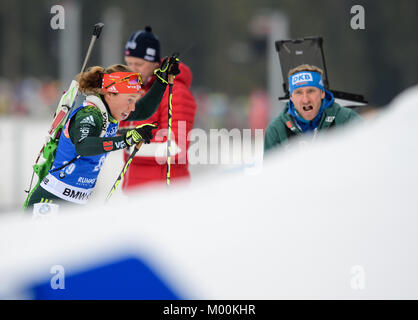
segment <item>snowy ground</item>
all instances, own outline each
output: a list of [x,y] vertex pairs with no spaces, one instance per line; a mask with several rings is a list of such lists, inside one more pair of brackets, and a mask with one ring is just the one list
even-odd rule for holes
[[[150,265],[184,298],[211,299],[279,299],[283,298],[386,299],[418,299],[418,203],[416,195],[418,188],[418,125],[418,87],[413,87],[396,99],[386,113],[376,120],[329,136],[303,148],[297,145],[287,152],[279,151],[267,158],[261,171],[250,174],[238,171],[228,174],[218,172],[195,179],[191,185],[179,188],[150,190],[135,198],[116,197],[106,207],[95,203],[78,212],[67,212],[43,221],[18,218],[11,212],[0,217],[0,297],[32,297],[27,290],[31,283],[50,277],[51,265],[63,265],[68,274],[79,272],[127,253],[140,257]],[[37,142],[31,155],[39,146]]]

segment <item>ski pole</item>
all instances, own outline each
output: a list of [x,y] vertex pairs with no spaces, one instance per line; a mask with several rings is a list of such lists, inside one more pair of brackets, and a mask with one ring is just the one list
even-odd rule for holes
[[91,39],[88,49],[83,65],[81,69],[81,74],[85,70],[87,63],[89,59],[95,42],[99,37],[102,29],[104,25],[103,23],[98,23],[94,25],[92,38]]
[[137,144],[136,143],[135,147],[133,151],[126,162],[123,168],[115,182],[112,187],[109,193],[106,198],[106,201],[108,201],[114,192],[117,187],[120,183],[132,161],[138,151],[141,147],[144,141],[144,139]]
[[[98,23],[93,26],[93,32],[91,40],[81,69],[81,73],[85,72],[86,67],[96,40],[99,38],[102,28],[103,30],[104,24],[102,23]],[[56,115],[50,130],[49,132],[50,136],[58,126],[63,121],[65,117],[69,112],[72,107],[72,105],[59,104],[61,105],[57,109],[61,109]],[[69,99],[73,105],[76,100],[79,93],[78,88],[78,84],[74,79],[71,84],[70,89],[62,96],[64,97],[67,95],[72,94],[68,98],[64,99],[64,102]],[[75,91],[75,96],[73,95]]]
[[[64,120],[66,116],[69,112],[78,96],[78,82],[74,80],[71,83],[70,88],[63,95],[60,100],[60,102],[54,116],[53,122],[48,132],[48,139],[54,136],[55,131]],[[80,72],[84,72],[86,66],[89,59],[95,42],[99,37],[104,25],[103,23],[98,23],[93,26],[93,32],[87,52]],[[26,193],[30,194],[34,177],[35,172],[33,171],[30,182],[28,190],[25,190]],[[35,166],[38,162],[46,145],[47,142],[45,142],[40,151],[36,159]]]
[[[168,125],[167,146],[167,164],[166,181],[168,187],[170,184],[171,170],[171,139],[172,117],[172,105],[173,85],[175,76],[170,74],[168,76],[169,91],[168,102]],[[175,53],[169,58],[172,59],[176,59],[179,55],[179,53]]]

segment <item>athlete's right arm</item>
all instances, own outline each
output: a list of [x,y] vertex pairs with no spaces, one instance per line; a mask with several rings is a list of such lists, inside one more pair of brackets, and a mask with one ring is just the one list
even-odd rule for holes
[[82,156],[91,156],[122,149],[127,147],[124,136],[109,137],[105,138],[100,137],[102,129],[102,115],[100,110],[94,106],[86,106],[76,113],[71,120],[69,128],[69,133],[71,141],[74,143],[76,152]]

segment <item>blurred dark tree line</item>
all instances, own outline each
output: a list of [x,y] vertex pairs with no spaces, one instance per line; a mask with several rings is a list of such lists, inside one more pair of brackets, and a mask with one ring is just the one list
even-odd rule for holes
[[[169,54],[176,51],[184,54],[180,57],[193,69],[195,87],[202,87],[230,94],[247,94],[254,88],[266,86],[266,60],[265,47],[261,46],[259,36],[253,34],[250,28],[251,22],[260,11],[281,11],[289,17],[290,38],[297,38],[310,35],[324,36],[324,49],[331,87],[338,90],[364,94],[371,103],[380,105],[387,103],[402,90],[418,82],[417,68],[418,42],[417,0],[361,1],[344,0],[336,1],[327,0],[307,1],[275,0],[228,0],[194,1],[190,0],[166,1],[127,0],[123,1],[106,0],[99,1],[80,1],[83,57],[90,39],[92,25],[101,20],[104,9],[110,6],[118,6],[123,14],[123,31],[120,36],[124,43],[131,33],[150,24],[162,43],[162,54]],[[69,2],[44,0],[36,1],[25,0],[15,1],[3,0],[0,5],[0,76],[13,80],[28,76],[44,78],[58,78],[58,38],[61,30],[52,30],[50,26],[51,6],[57,4],[65,5]],[[358,3],[365,8],[365,30],[353,30],[350,26],[350,8]],[[89,64],[98,64],[100,52],[96,49]]]

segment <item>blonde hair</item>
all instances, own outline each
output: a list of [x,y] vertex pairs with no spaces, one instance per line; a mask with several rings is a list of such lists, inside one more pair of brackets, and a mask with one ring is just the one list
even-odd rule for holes
[[303,64],[301,65],[296,67],[292,69],[288,72],[288,77],[290,77],[292,75],[302,71],[309,71],[318,72],[322,78],[324,74],[323,70],[318,67],[311,65],[307,64]]
[[86,71],[77,75],[76,78],[79,84],[79,90],[84,94],[103,94],[102,87],[102,80],[104,74],[109,74],[115,72],[133,72],[128,66],[121,64],[116,64],[108,67],[106,69],[100,66],[95,66],[91,67]]

